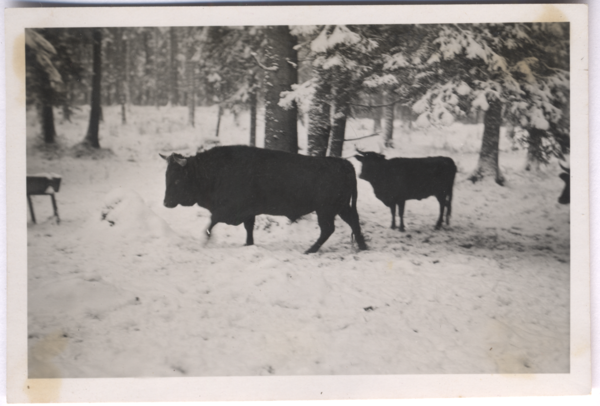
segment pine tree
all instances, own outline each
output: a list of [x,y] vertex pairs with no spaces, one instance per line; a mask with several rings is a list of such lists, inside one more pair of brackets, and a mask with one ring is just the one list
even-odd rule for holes
[[491,175],[499,185],[505,181],[499,169],[497,140],[503,120],[507,120],[526,129],[536,128],[545,132],[533,132],[538,136],[543,135],[541,144],[532,137],[527,139],[534,149],[541,145],[549,144],[549,148],[538,150],[537,157],[560,154],[568,137],[565,131],[563,107],[568,103],[569,76],[568,71],[568,25],[555,23],[541,24],[483,24],[434,26],[436,37],[432,42],[432,51],[424,58],[425,63],[418,67],[419,73],[430,86],[413,108],[420,115],[417,121],[420,125],[448,125],[457,117],[463,117],[480,109],[485,112],[482,145],[478,165],[470,177],[473,183]]

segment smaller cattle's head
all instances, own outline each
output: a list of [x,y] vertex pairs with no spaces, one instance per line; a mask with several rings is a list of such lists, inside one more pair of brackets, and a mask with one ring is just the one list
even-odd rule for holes
[[374,178],[379,167],[386,159],[384,155],[374,152],[366,152],[356,149],[357,153],[355,157],[358,161],[362,163],[362,168],[359,177],[360,178],[368,181]]
[[559,163],[560,166],[564,172],[560,173],[559,177],[565,182],[565,186],[562,193],[557,201],[561,204],[569,204],[570,202],[570,168],[568,168],[563,166]]
[[162,158],[166,160],[168,164],[166,172],[166,190],[164,200],[164,207],[173,208],[180,204],[183,206],[193,206],[196,202],[195,194],[194,192],[195,188],[191,176],[191,172],[189,162],[189,158],[183,157],[182,155],[173,153],[169,157],[159,154]]

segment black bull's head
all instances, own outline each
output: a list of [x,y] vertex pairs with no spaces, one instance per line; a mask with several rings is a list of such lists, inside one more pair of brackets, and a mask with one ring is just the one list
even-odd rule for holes
[[564,172],[560,173],[559,177],[565,182],[565,186],[562,193],[557,201],[561,204],[569,204],[570,202],[570,168],[567,168],[563,166],[559,163],[560,166]]
[[168,165],[166,173],[166,190],[164,200],[164,207],[173,208],[178,205],[187,206],[192,206],[197,202],[193,192],[195,189],[193,183],[190,178],[190,172],[188,166],[188,159],[178,154],[172,154],[168,157],[161,154],[158,154],[167,161]]

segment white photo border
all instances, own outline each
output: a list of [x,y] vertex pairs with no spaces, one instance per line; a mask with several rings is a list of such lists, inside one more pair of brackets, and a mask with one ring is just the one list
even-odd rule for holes
[[[409,398],[584,395],[591,392],[590,287],[590,234],[588,150],[588,23],[587,4],[541,4],[512,5],[435,5],[282,6],[159,7],[49,8],[5,9],[6,83],[7,267],[7,396],[10,403],[164,401],[380,399]],[[24,33],[26,28],[75,27],[190,26],[368,24],[488,23],[494,22],[571,22],[571,190],[574,197],[570,205],[571,217],[570,374],[363,375],[341,376],[139,378],[65,379],[27,379],[27,223],[25,183],[25,56]]]

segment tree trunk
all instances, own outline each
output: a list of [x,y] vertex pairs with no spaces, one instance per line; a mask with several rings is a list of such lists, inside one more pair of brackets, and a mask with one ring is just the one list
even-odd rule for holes
[[334,109],[334,113],[333,124],[331,129],[331,133],[329,141],[329,156],[336,157],[342,157],[345,133],[346,124],[347,118],[349,111],[349,105],[342,105]]
[[219,137],[219,133],[221,120],[223,112],[223,108],[219,103],[218,110],[218,118],[216,128],[215,137]]
[[93,71],[92,84],[91,107],[90,118],[88,130],[83,142],[94,148],[100,148],[99,139],[99,124],[101,116],[101,67],[102,63],[101,56],[102,32],[101,29],[93,29]]
[[126,124],[126,111],[125,107],[126,99],[125,79],[127,62],[125,56],[124,47],[126,46],[126,42],[123,38],[124,33],[122,28],[115,28],[115,45],[117,57],[116,59],[117,65],[117,83],[116,90],[118,103],[121,107],[121,118],[122,124]]
[[[371,114],[373,121],[373,133],[380,133],[382,129],[381,121],[382,119],[382,107],[376,107],[371,109]],[[374,105],[380,105],[382,100],[381,96],[378,92],[372,99]]]
[[127,119],[126,118],[125,111],[129,108],[131,101],[131,96],[130,73],[130,43],[129,38],[123,38],[123,50],[124,68],[123,77],[124,81],[123,85],[124,103],[122,106],[122,123],[126,124]]
[[44,102],[40,108],[40,112],[42,116],[42,130],[45,144],[51,144],[55,142],[56,133],[54,120],[53,109],[52,105]]
[[502,117],[502,103],[498,100],[489,101],[489,107],[484,116],[484,131],[480,153],[477,167],[469,178],[474,183],[481,180],[485,177],[489,176],[493,176],[497,184],[504,185],[505,180],[500,171],[499,166],[499,146],[500,128]]
[[170,41],[170,48],[169,71],[169,103],[171,106],[179,104],[178,83],[178,68],[177,63],[178,43],[176,29],[174,26],[169,29]]
[[158,27],[154,29],[154,42],[153,63],[154,85],[154,103],[156,108],[158,109],[160,105],[159,90],[159,42],[160,30]]
[[319,79],[316,85],[315,90],[308,113],[309,120],[308,133],[308,154],[312,156],[326,156],[327,149],[331,127],[331,107],[328,101],[331,91],[331,85],[326,81]]
[[347,117],[350,115],[350,104],[351,96],[348,91],[351,87],[350,85],[351,79],[349,75],[339,74],[337,78],[342,85],[335,90],[335,99],[333,119],[329,143],[329,156],[336,157],[342,157]]
[[71,118],[72,112],[71,106],[73,105],[73,94],[72,87],[71,83],[67,81],[65,84],[65,92],[66,90],[64,102],[62,106],[63,120],[65,120],[69,122],[71,122]]
[[540,158],[542,154],[541,147],[542,143],[542,139],[544,136],[545,131],[535,128],[528,129],[529,134],[528,143],[528,149],[526,158],[525,171],[539,171],[541,162]]
[[267,28],[268,44],[266,48],[266,66],[277,69],[265,71],[265,148],[284,151],[297,154],[298,148],[297,121],[297,107],[295,103],[288,111],[279,105],[281,91],[291,91],[291,86],[297,83],[298,77],[297,67],[298,63],[297,52],[294,48],[297,44],[297,39],[291,34],[288,26],[272,26]]
[[195,34],[197,31],[197,27],[188,28],[187,36],[185,40],[186,48],[185,52],[186,56],[185,70],[186,78],[186,88],[188,112],[188,123],[191,127],[195,127],[195,101],[196,95],[195,72],[198,61],[202,56],[202,50],[208,38],[210,27],[202,27],[200,37],[196,38]]
[[256,146],[256,134],[257,112],[257,98],[256,89],[252,86],[249,94],[250,114],[250,139],[249,146]]
[[188,118],[188,123],[191,127],[195,127],[195,71],[195,62],[191,60],[186,60],[186,76],[187,96]]
[[385,93],[385,103],[387,105],[383,108],[384,134],[384,144],[386,148],[394,148],[393,139],[393,134],[394,112],[394,104],[390,104],[394,101],[393,94],[387,91]]

